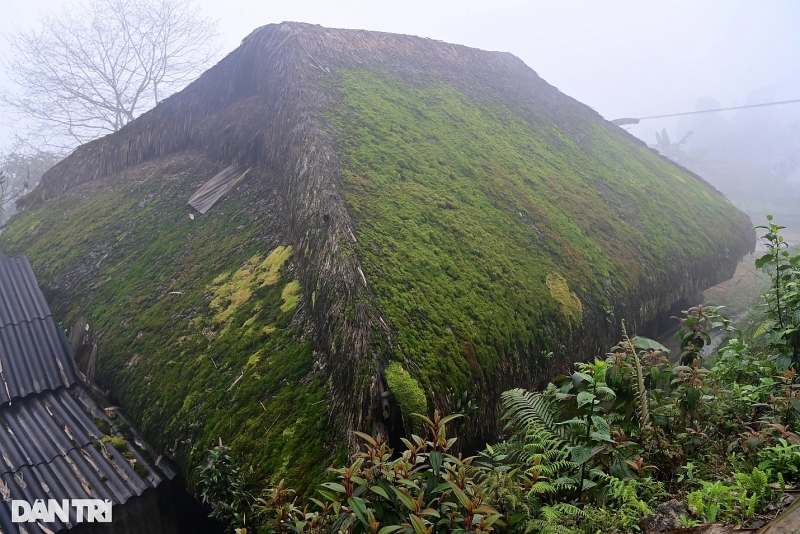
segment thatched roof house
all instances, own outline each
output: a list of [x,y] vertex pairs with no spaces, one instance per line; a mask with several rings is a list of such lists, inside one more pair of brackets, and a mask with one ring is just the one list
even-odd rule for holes
[[[100,377],[142,424],[147,436],[173,451],[190,467],[203,462],[203,450],[221,437],[264,474],[301,483],[317,477],[355,429],[402,434],[410,411],[455,410],[460,399],[472,398],[479,408],[462,430],[476,442],[498,431],[500,391],[517,386],[532,386],[578,360],[601,354],[618,336],[620,318],[637,330],[686,297],[731,276],[737,259],[753,248],[750,220],[700,178],[665,160],[584,105],[557,91],[515,56],[407,36],[286,23],[261,27],[201,78],[114,134],[84,145],[45,175],[39,188],[20,203],[25,209],[0,237],[0,247],[30,256],[58,313],[67,320],[87,312],[101,332]],[[227,194],[202,216],[186,203],[194,193]],[[249,174],[230,191],[202,185],[227,168],[230,178]]]

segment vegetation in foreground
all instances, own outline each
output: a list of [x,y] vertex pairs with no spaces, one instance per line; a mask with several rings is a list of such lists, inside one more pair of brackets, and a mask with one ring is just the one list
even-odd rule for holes
[[[220,518],[235,532],[345,532],[355,534],[401,534],[514,532],[553,533],[639,532],[643,518],[672,497],[684,502],[688,511],[677,520],[686,527],[715,522],[746,525],[780,501],[786,488],[800,481],[800,378],[800,254],[791,254],[771,216],[767,225],[758,227],[767,252],[755,262],[770,278],[770,289],[764,293],[761,324],[752,332],[742,333],[714,307],[697,306],[684,312],[679,333],[682,348],[676,365],[671,364],[658,342],[623,333],[623,339],[604,359],[578,364],[572,375],[556,377],[543,391],[507,390],[502,396],[508,422],[504,440],[473,457],[453,453],[456,439],[448,436],[447,425],[464,415],[417,415],[423,431],[404,441],[405,451],[392,451],[380,438],[356,433],[364,443],[350,465],[330,469],[330,479],[319,486],[316,496],[303,503],[282,483],[255,493],[256,482],[239,468],[236,460],[223,444],[209,451],[209,464],[199,472],[198,489]],[[703,351],[714,328],[724,328],[728,339],[716,353],[706,356]]]

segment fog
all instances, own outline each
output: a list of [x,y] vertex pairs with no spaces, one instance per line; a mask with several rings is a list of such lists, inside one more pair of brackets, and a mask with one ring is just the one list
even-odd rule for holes
[[[688,116],[680,118],[675,129],[677,137],[687,139],[681,150],[682,163],[704,177],[721,190],[738,206],[749,213],[800,214],[800,104],[786,105]],[[748,104],[776,101],[770,90],[753,92],[745,102]],[[716,101],[707,98],[698,100],[698,109],[712,109],[720,107]]]
[[[511,51],[559,90],[594,108],[606,118],[640,117],[800,98],[800,3],[790,0],[749,2],[732,0],[649,2],[639,0],[607,2],[587,1],[385,1],[304,1],[198,0],[205,15],[218,20],[220,49],[227,53],[257,26],[291,20],[333,27],[357,28],[409,34],[491,50]],[[748,210],[761,211],[771,204],[789,208],[800,199],[800,179],[793,167],[800,139],[800,104],[657,120],[644,120],[628,130],[649,144],[656,144],[656,133],[665,130],[673,143],[681,140],[689,131],[693,132],[680,147],[683,162]],[[0,33],[11,35],[15,29],[32,28],[43,13],[56,13],[67,4],[58,0],[0,0]],[[0,148],[9,149],[14,131],[25,124],[6,110],[0,116]],[[758,194],[765,184],[791,184],[791,195],[781,195],[775,187]],[[0,70],[0,91],[8,84],[7,74]],[[8,42],[1,41],[0,54],[8,54]]]

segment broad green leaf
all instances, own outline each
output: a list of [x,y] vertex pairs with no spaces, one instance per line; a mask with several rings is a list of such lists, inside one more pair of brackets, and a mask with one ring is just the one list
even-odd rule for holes
[[389,496],[383,488],[379,486],[370,486],[370,491],[388,500],[390,500]]
[[584,406],[588,404],[592,404],[595,399],[596,398],[594,394],[588,391],[583,391],[577,394],[577,405],[579,408]]
[[421,489],[414,481],[407,479],[400,479],[395,482],[414,489],[417,491],[421,491]]
[[761,268],[768,263],[774,258],[771,254],[766,254],[761,257],[755,260],[755,267],[759,269]]
[[599,433],[604,434],[610,435],[611,430],[610,425],[603,417],[595,415],[591,417],[592,422]]
[[667,348],[658,342],[649,338],[642,336],[638,335],[631,339],[633,340],[634,346],[641,349],[650,350],[657,350],[666,352],[670,352]]
[[341,484],[334,482],[328,482],[321,484],[322,487],[330,489],[336,492],[342,493],[346,493],[345,487]]
[[590,435],[590,439],[597,441],[609,442],[613,442],[612,438],[611,438],[610,434],[603,433],[599,432],[591,432]]
[[591,376],[585,373],[579,372],[574,372],[572,375],[572,380],[575,385],[585,381],[591,383],[593,380]]
[[442,492],[446,490],[450,490],[451,489],[450,484],[452,483],[448,482],[446,482],[437,486],[433,491],[434,495]]
[[441,419],[439,423],[441,425],[439,426],[444,425],[449,422],[457,418],[463,417],[463,414],[452,414],[441,418]]
[[430,426],[434,426],[434,424],[431,419],[424,415],[417,413],[412,413],[411,415],[421,420]]
[[412,514],[408,517],[414,530],[415,534],[426,534],[427,529],[422,519],[417,516]]
[[616,393],[611,389],[606,386],[597,386],[597,393],[602,399],[607,401],[612,400],[616,398]]
[[415,501],[406,490],[392,486],[392,489],[405,507],[412,511],[416,511],[416,503]]
[[659,368],[654,366],[650,370],[651,379],[654,383],[659,381],[661,376],[661,372],[660,372]]
[[471,502],[470,498],[465,494],[463,490],[453,483],[448,481],[448,484],[461,505],[465,508],[468,508]]
[[583,445],[579,445],[571,448],[571,461],[579,465],[586,463],[591,457],[591,448]]
[[363,499],[356,497],[348,498],[348,503],[351,508],[364,526],[368,533],[371,529],[369,521],[367,517],[367,509],[365,501]]
[[356,431],[353,431],[353,434],[368,442],[370,445],[375,446],[377,445],[375,439],[368,435],[364,433]]
[[434,475],[438,477],[442,464],[442,454],[439,452],[432,452],[429,454],[429,458]]
[[690,386],[687,390],[686,394],[687,404],[691,407],[695,407],[701,396],[701,391],[697,388]]

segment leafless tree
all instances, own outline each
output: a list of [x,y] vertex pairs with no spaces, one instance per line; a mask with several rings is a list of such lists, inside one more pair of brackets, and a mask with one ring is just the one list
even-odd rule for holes
[[37,141],[37,148],[68,149],[97,137],[116,131],[192,79],[209,66],[217,53],[214,43],[216,24],[202,16],[192,0],[88,0],[88,3],[72,5],[59,15],[43,17],[38,29],[18,32],[8,37],[11,53],[3,62],[16,89],[0,93],[0,100],[18,115],[23,124],[31,126],[29,134]]
[[0,229],[2,229],[7,221],[16,211],[15,201],[33,190],[38,184],[43,174],[57,163],[61,159],[58,154],[43,151],[27,153],[23,151],[24,147],[18,145],[6,153],[0,155]]

